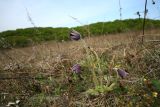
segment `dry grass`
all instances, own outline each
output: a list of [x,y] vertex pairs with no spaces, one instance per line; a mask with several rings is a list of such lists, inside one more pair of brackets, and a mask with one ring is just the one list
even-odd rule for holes
[[[36,67],[37,68],[42,67],[42,64],[44,68],[44,69],[49,67],[47,65],[45,66],[43,63],[43,62],[49,64],[53,62],[58,58],[63,57],[67,57],[72,59],[73,60],[78,60],[81,58],[83,58],[83,44],[81,41],[75,42],[77,41],[67,42],[57,43],[53,41],[48,42],[38,45],[24,48],[18,48],[10,50],[0,51],[0,68],[4,68],[7,69],[6,67],[13,63],[24,64],[28,63],[29,64],[28,66]],[[122,45],[128,45],[126,44],[133,42],[137,42],[135,41],[138,37],[136,36],[141,34],[138,32],[132,32],[130,33],[125,33],[112,35],[102,36],[87,38],[84,39],[88,45],[89,46],[93,48],[97,51],[101,53],[102,53],[105,51],[121,44]],[[152,31],[147,31],[146,34],[152,34],[157,34],[160,32],[157,30],[150,30]],[[149,35],[149,38],[156,39],[158,38],[156,36],[152,37]],[[148,39],[148,35],[147,36]]]
[[[74,92],[75,87],[68,83],[68,79],[70,75],[70,68],[74,63],[78,63],[84,60],[85,54],[85,50],[83,46],[84,45],[82,41],[74,41],[58,43],[51,41],[34,46],[0,51],[0,73],[10,73],[10,77],[17,75],[16,77],[20,77],[22,73],[26,73],[25,75],[29,76],[31,75],[36,77],[37,73],[42,74],[47,80],[51,82],[56,81],[56,85],[50,82],[45,83],[46,81],[41,84],[41,86],[37,86],[36,80],[29,80],[27,79],[22,81],[12,80],[8,82],[7,80],[3,80],[3,83],[0,83],[0,87],[4,87],[0,89],[1,92],[13,93],[11,94],[13,95],[18,93],[25,94],[21,91],[26,91],[25,93],[29,93],[34,99],[34,92],[28,92],[32,86],[38,87],[38,90],[44,93],[48,93],[52,95],[52,91],[58,86],[64,85],[64,88],[67,84],[67,91],[60,93],[60,97],[48,98],[53,101],[48,103],[54,107],[63,106],[75,107],[77,105],[86,107],[99,106],[111,106],[115,107],[119,104],[124,107],[123,101],[129,102],[131,94],[138,96],[134,92],[130,94],[117,96],[113,93],[102,95],[97,96],[99,97],[94,98],[90,98],[86,97],[83,93]],[[149,51],[149,48],[154,48],[158,45],[154,46],[147,43],[143,47],[140,42],[139,32],[129,32],[131,33],[126,33],[102,36],[95,37],[85,38],[86,44],[95,51],[98,55],[103,57],[109,59],[107,67],[110,75],[114,74],[112,68],[117,64],[121,64],[125,68],[129,70],[130,76],[126,80],[122,80],[123,84],[130,87],[132,84],[132,88],[136,88],[139,81],[139,80],[143,79],[144,75],[148,73],[147,71],[140,71],[146,69],[146,65],[140,60],[144,57],[142,56]],[[146,31],[147,34],[146,39],[156,39],[160,38],[160,36],[154,34],[160,34],[160,30],[152,30],[150,31]],[[52,77],[52,79],[48,80],[48,76]],[[44,97],[42,94],[40,98],[43,99]],[[128,106],[133,106],[133,104],[128,104]],[[62,84],[57,86],[57,83]],[[122,100],[122,103],[118,102]],[[38,95],[37,99],[40,97]],[[29,85],[26,83],[29,82]],[[28,89],[25,88],[28,87]]]
[[[0,65],[3,66],[9,64],[12,59],[15,61],[17,60],[19,62],[28,62],[26,61],[33,63],[31,62],[37,63],[42,60],[44,59],[55,60],[57,57],[62,56],[66,56],[66,55],[73,59],[77,60],[83,56],[83,54],[81,50],[83,50],[83,45],[81,41],[75,42],[77,41],[67,42],[57,43],[53,41],[49,41],[51,42],[43,43],[40,45],[38,45],[30,47],[22,48],[18,48],[10,50],[1,51],[0,54]],[[88,38],[85,38],[86,43],[91,47],[98,51],[103,51],[117,45],[126,43],[127,42],[131,42],[132,39],[134,35],[126,34],[119,34],[115,35],[111,35]]]

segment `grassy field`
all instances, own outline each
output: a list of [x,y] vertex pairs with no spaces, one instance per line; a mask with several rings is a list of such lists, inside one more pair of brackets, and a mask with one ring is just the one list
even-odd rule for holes
[[[0,106],[6,105],[10,102],[20,101],[19,105],[23,107],[158,107],[160,104],[160,66],[160,42],[148,42],[148,40],[160,40],[160,31],[158,30],[148,30],[144,33],[148,34],[144,37],[144,44],[141,43],[141,32],[132,32],[103,35],[96,37],[88,37],[82,40],[76,41],[69,41],[59,42],[51,41],[42,43],[38,45],[21,48],[16,48],[0,51],[0,93],[1,91],[0,100]],[[80,66],[80,73],[73,72],[73,67],[76,63]],[[122,78],[119,73],[115,68],[128,73],[126,77]]]

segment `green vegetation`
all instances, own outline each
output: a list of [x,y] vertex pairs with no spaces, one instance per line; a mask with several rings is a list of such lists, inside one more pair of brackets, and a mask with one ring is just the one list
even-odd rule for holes
[[[77,59],[73,60],[68,57],[67,56],[67,60],[62,58],[60,61],[54,61],[52,60],[51,56],[47,56],[51,58],[48,60],[53,62],[48,63],[50,65],[47,69],[41,68],[37,69],[32,66],[26,69],[25,67],[21,66],[13,70],[9,69],[5,71],[6,70],[0,69],[4,72],[10,72],[14,74],[20,72],[25,74],[21,75],[21,79],[13,80],[4,80],[0,85],[4,87],[0,91],[8,93],[12,95],[4,96],[0,96],[0,104],[5,105],[10,101],[15,101],[16,99],[20,99],[20,106],[25,107],[92,107],[90,106],[97,107],[113,106],[124,107],[159,107],[160,103],[159,101],[160,97],[160,80],[159,82],[160,74],[159,72],[160,68],[160,45],[155,45],[146,43],[142,46],[133,40],[132,42],[127,44],[123,42],[123,48],[120,44],[115,51],[113,47],[111,50],[106,50],[102,53],[97,52],[93,48],[89,48],[85,43],[83,49],[86,50],[82,53],[84,54],[83,59]],[[114,68],[125,69],[129,74],[123,79]],[[75,73],[71,68],[78,63],[81,67],[75,68],[81,72]],[[124,54],[118,51],[122,50],[127,49]],[[25,75],[28,74],[28,78],[24,78]],[[31,77],[35,77],[32,81]],[[119,53],[115,55],[114,52]],[[42,59],[46,62],[46,59]],[[30,64],[30,62],[27,63]]]
[[[18,47],[22,47],[27,46],[45,41],[53,40],[60,41],[64,40],[65,41],[70,40],[68,36],[69,34],[70,28],[53,28],[49,27],[45,28],[37,27],[39,28],[33,28],[19,29],[11,31],[5,31],[0,33],[0,48]],[[73,27],[73,28],[81,33],[83,37],[90,35],[93,36],[103,35],[117,33],[132,31],[141,30],[142,28],[142,24],[143,20],[141,19],[128,19],[126,20],[121,20],[123,21],[117,20],[116,20],[112,22],[100,22],[88,25],[76,27]],[[146,29],[151,29],[160,28],[160,20],[155,20],[147,19],[146,22]]]

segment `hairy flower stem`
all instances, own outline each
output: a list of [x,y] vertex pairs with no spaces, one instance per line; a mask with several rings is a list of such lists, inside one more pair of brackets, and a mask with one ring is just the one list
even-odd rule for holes
[[[96,74],[95,67],[92,66],[96,66],[94,64],[94,60],[93,56],[90,55],[91,51],[94,56],[95,56],[93,53],[93,50],[89,48],[88,47],[88,46],[85,40],[84,39],[83,40],[81,36],[81,40],[84,48],[86,52],[86,55],[87,61],[89,65],[92,69],[91,73],[92,71],[92,77],[94,84],[94,86],[98,86],[99,84],[99,82]],[[98,62],[99,58],[97,54],[96,53],[96,57],[96,58]]]
[[97,53],[96,53],[92,48],[91,51],[95,57],[96,59],[96,63],[98,66],[98,72],[100,76],[100,84],[98,84],[102,86],[103,84],[103,74],[100,63],[100,59]]

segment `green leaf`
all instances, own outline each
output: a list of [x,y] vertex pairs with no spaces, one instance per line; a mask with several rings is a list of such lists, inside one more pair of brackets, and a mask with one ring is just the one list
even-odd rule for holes
[[97,91],[93,89],[89,89],[86,93],[90,95],[94,95],[95,96],[99,95],[98,91]]
[[160,81],[158,80],[152,80],[152,83],[155,88],[159,91],[160,91]]

